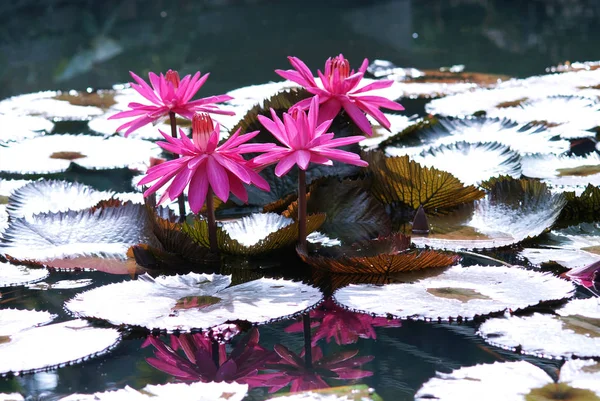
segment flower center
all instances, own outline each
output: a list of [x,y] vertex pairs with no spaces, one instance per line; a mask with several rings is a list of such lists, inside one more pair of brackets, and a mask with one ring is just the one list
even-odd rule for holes
[[332,68],[330,77],[330,81],[333,80],[334,74],[335,76],[335,71],[338,71],[340,81],[346,79],[350,74],[350,68],[349,61],[341,56],[336,56],[332,61]]
[[211,118],[208,114],[204,113],[197,113],[193,115],[192,126],[192,131],[193,139],[195,144],[202,149],[206,149],[210,136],[214,130],[214,124]]
[[174,89],[178,89],[180,82],[180,77],[177,71],[169,70],[168,70],[166,74],[165,79],[172,84]]

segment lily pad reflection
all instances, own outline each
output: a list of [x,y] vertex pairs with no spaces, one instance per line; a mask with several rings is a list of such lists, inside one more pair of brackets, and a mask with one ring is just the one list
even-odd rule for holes
[[[107,285],[80,294],[66,303],[66,308],[78,316],[104,319],[115,325],[125,324],[169,331],[189,331],[193,329],[206,329],[226,322],[240,319],[259,324],[291,316],[311,307],[321,301],[321,293],[316,288],[296,282],[263,278],[231,287],[231,276],[190,273],[186,275],[162,276],[155,279],[145,275],[136,280]],[[203,299],[211,302],[202,302]]]

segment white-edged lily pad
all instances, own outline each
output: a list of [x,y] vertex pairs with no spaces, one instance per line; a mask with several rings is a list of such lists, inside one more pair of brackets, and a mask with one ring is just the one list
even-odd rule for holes
[[17,393],[10,393],[12,394],[4,393],[0,393],[0,401],[25,401],[25,399],[21,394]]
[[38,214],[27,219],[21,218],[11,220],[0,244],[0,252],[9,255],[16,260],[41,262],[51,259],[96,255],[107,257],[125,258],[128,247],[141,243],[151,243],[153,239],[150,229],[147,225],[147,213],[144,206],[128,203],[122,206],[92,210],[62,212],[50,214]]
[[44,268],[29,268],[29,267],[0,262],[0,287],[24,285],[37,282],[44,279],[49,276],[49,271]]
[[163,276],[153,279],[148,275],[140,276],[139,280],[128,281],[96,288],[78,295],[66,303],[66,308],[77,316],[93,317],[104,319],[115,325],[123,324],[170,331],[180,330],[205,329],[233,320],[241,319],[256,324],[265,323],[294,315],[316,305],[321,299],[321,292],[313,287],[296,282],[263,278],[227,288],[231,282],[231,276],[200,274],[190,273],[186,275]]
[[[488,111],[487,116],[490,117],[506,118],[510,120],[522,123],[533,122],[543,122],[549,125],[558,125],[567,123],[568,129],[578,131],[588,130],[600,125],[600,104],[596,99],[574,96],[549,96],[551,97],[525,101],[513,107],[508,107],[498,108]],[[590,132],[588,136],[594,136]]]
[[524,156],[522,160],[523,170],[523,174],[528,177],[541,179],[545,182],[554,187],[560,188],[564,191],[573,188],[583,188],[590,184],[595,186],[600,185],[600,155],[594,152],[585,156],[547,155],[541,155],[537,154]]
[[0,101],[0,113],[15,116],[37,116],[53,120],[88,120],[93,116],[104,114],[100,107],[78,105],[66,100],[70,97],[77,97],[80,93],[75,91],[67,92],[46,91],[16,96]]
[[482,324],[477,333],[487,342],[493,345],[512,350],[518,349],[521,353],[550,358],[600,357],[600,300],[596,298],[573,300],[556,311],[557,315],[552,315],[536,313],[531,316],[523,317],[512,316],[508,317],[491,319]]
[[6,209],[6,205],[1,205],[0,203],[0,237],[4,232],[9,224],[9,215]]
[[248,385],[234,382],[230,383],[224,382],[196,382],[194,383],[170,383],[163,385],[148,385],[139,391],[127,386],[123,389],[91,394],[75,394],[60,399],[60,401],[142,401],[146,400],[159,401],[241,401],[246,395],[248,391]]
[[91,279],[80,279],[78,280],[61,280],[54,283],[39,282],[32,284],[28,285],[28,289],[33,290],[39,290],[43,291],[52,289],[56,290],[61,289],[72,289],[83,288],[88,286],[92,284],[93,280]]
[[426,166],[449,172],[455,176],[466,185],[476,185],[490,178],[502,175],[507,175],[518,179],[521,175],[521,156],[506,146],[495,142],[489,143],[479,143],[457,142],[452,144],[431,148],[412,158],[416,162]]
[[373,149],[382,142],[392,136],[404,130],[418,121],[415,117],[409,117],[399,114],[395,114],[383,113],[390,123],[390,130],[386,129],[373,118],[370,116],[366,116],[372,126],[373,132],[373,137],[365,137],[359,144],[362,148],[368,150]]
[[[34,181],[29,180],[6,180],[0,179],[0,199],[4,197],[8,198],[12,193],[14,191]],[[5,202],[0,202],[1,204]]]
[[[556,140],[556,133],[541,125],[521,124],[504,119],[477,117],[462,119],[452,119],[440,118],[438,123],[419,131],[418,136],[422,142],[422,146],[433,147],[452,144],[458,142],[476,143],[495,142],[507,146],[519,154],[540,153],[563,153],[570,149],[570,142],[566,140]],[[393,147],[387,147],[385,151],[392,156],[400,152],[406,152],[400,144]],[[418,148],[413,149],[409,147],[407,154],[414,154]]]
[[566,383],[575,388],[590,389],[600,396],[600,362],[589,360],[584,360],[578,359],[576,360],[568,360],[561,368],[559,381]]
[[222,223],[223,230],[228,234],[230,238],[235,240],[244,246],[251,246],[255,245],[261,240],[283,228],[288,226],[294,222],[294,220],[275,213],[256,213],[237,220]]
[[553,261],[562,265],[568,268],[582,267],[593,263],[600,260],[600,222],[584,223],[562,229],[552,230],[548,235],[544,236],[539,245],[545,247],[538,249],[523,249],[522,256],[527,257],[532,263],[537,264]]
[[10,337],[10,341],[0,344],[0,375],[11,373],[29,373],[83,361],[91,357],[106,353],[120,341],[121,337],[117,329],[107,328],[94,328],[84,320],[77,319],[30,329],[18,332]]
[[540,301],[562,299],[572,296],[575,287],[570,282],[555,277],[551,274],[546,274],[514,267],[496,266],[476,266],[464,267],[457,265],[436,276],[411,283],[389,284],[381,286],[369,285],[351,285],[334,292],[334,300],[339,304],[354,311],[382,316],[391,316],[399,318],[426,319],[438,319],[447,320],[460,317],[468,319],[509,309],[515,310],[538,304]]
[[48,213],[65,212],[71,210],[81,210],[93,207],[101,201],[110,199],[114,194],[114,192],[102,191],[98,191],[89,186],[79,183],[51,180],[38,180],[30,183],[16,190],[9,198],[7,210],[12,219],[31,216],[43,212]]
[[366,385],[349,385],[346,386],[327,388],[309,391],[295,392],[271,398],[269,400],[286,401],[381,401],[381,397],[376,393],[374,389],[370,388]]
[[20,174],[43,174],[63,172],[73,163],[85,168],[95,170],[123,168],[133,165],[148,164],[151,157],[158,157],[161,153],[160,148],[151,142],[120,137],[113,137],[107,138],[83,135],[49,135],[26,140],[16,143],[11,143],[4,147],[0,147],[0,172]]
[[0,137],[0,143],[3,143],[15,141],[20,141],[28,138],[32,138],[52,131],[54,124],[46,119],[41,117],[22,115],[8,115],[0,114],[0,127],[2,127],[2,134]]
[[484,198],[475,202],[473,207],[469,206],[464,207],[444,216],[433,216],[429,217],[430,233],[425,237],[412,237],[413,243],[419,246],[429,246],[442,249],[472,249],[495,248],[511,245],[539,235],[554,224],[566,202],[562,194],[552,194],[544,184],[535,181],[521,180],[500,180],[493,185]]
[[415,395],[415,400],[422,401],[433,399],[443,401],[477,401],[481,400],[494,401],[570,400],[575,401],[596,401],[600,394],[600,390],[597,383],[592,382],[589,378],[595,378],[600,382],[598,373],[584,375],[580,373],[590,366],[589,362],[583,361],[568,361],[562,366],[558,383],[553,380],[546,372],[534,365],[525,361],[515,362],[496,362],[492,364],[482,364],[461,368],[448,373],[438,372],[435,377],[424,383]]
[[55,319],[57,316],[45,311],[11,309],[2,309],[0,312],[0,339],[4,338],[4,341],[0,341],[0,345],[10,341],[10,337],[24,330],[28,329],[48,323]]

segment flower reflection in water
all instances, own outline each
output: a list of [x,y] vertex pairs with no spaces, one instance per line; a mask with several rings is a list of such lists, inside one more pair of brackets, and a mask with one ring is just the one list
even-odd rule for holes
[[282,345],[278,344],[273,348],[281,360],[274,364],[267,365],[267,367],[277,371],[270,373],[266,373],[249,378],[247,383],[251,386],[260,386],[269,387],[269,392],[273,393],[289,385],[291,392],[311,390],[330,387],[324,379],[327,378],[339,380],[352,380],[372,376],[373,372],[359,369],[360,366],[374,359],[374,356],[357,357],[358,350],[343,351],[324,357],[322,350],[319,346],[312,347],[312,366],[308,366],[302,357],[292,352]]
[[[267,350],[259,345],[259,331],[254,327],[234,348],[227,358],[226,344],[215,342],[203,334],[183,334],[179,336],[170,335],[171,346],[167,345],[155,337],[149,336],[142,347],[152,345],[156,348],[155,357],[146,359],[150,365],[182,381],[196,381],[235,382],[252,385],[250,378],[258,373],[259,369],[264,369],[265,363],[277,361],[279,359],[275,353]],[[177,351],[182,350],[185,357]]]
[[[401,321],[396,319],[388,319],[384,317],[374,317],[368,314],[357,313],[342,308],[335,304],[331,298],[328,298],[320,307],[310,312],[311,323],[311,327],[316,329],[312,336],[312,345],[315,346],[318,341],[324,338],[329,342],[333,338],[337,344],[342,345],[352,344],[357,342],[358,338],[369,339],[376,339],[376,335],[374,327],[401,327]],[[301,321],[286,328],[285,332],[300,332],[304,329]]]

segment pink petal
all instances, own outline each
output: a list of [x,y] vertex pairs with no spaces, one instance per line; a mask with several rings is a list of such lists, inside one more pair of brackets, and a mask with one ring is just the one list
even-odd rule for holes
[[174,199],[178,197],[183,191],[190,181],[192,176],[193,171],[187,168],[183,168],[175,177],[172,182],[168,190],[170,199]]
[[284,70],[276,69],[275,72],[276,73],[285,79],[289,80],[298,84],[302,86],[303,87],[308,87],[312,86],[312,83],[306,80],[299,72],[292,70]]
[[316,152],[320,155],[328,158],[334,160],[344,163],[355,165],[360,167],[364,167],[369,166],[367,162],[360,159],[359,155],[350,152],[339,150],[321,149],[317,151],[315,149],[314,152]]
[[372,130],[371,125],[368,120],[360,109],[353,102],[347,101],[343,103],[344,109],[357,126],[368,136],[372,136]]
[[[271,120],[264,116],[260,115],[258,117],[259,122],[281,143],[286,146],[290,146],[285,128],[281,122],[275,114],[274,116],[274,120]],[[274,113],[274,111],[271,112]]]
[[368,65],[368,60],[369,59],[365,58],[362,63],[360,69],[359,67],[359,72],[363,73],[363,74],[367,71]]
[[306,150],[299,150],[293,153],[296,155],[296,162],[298,165],[302,170],[306,170],[308,166],[311,159],[311,152],[310,152]]
[[227,157],[217,153],[213,153],[212,158],[217,161],[220,165],[230,172],[236,176],[242,181],[247,184],[251,183],[250,182],[250,177],[244,167],[239,163],[228,158]]
[[299,73],[310,85],[308,86],[317,86],[314,80],[313,74],[304,62],[298,58],[290,56],[288,59],[290,63]]
[[246,190],[241,180],[240,181],[237,177],[230,173],[228,174],[229,178],[230,188],[231,193],[243,202],[246,203],[248,202],[248,195]]
[[275,169],[275,174],[279,177],[280,177],[288,173],[292,167],[296,164],[296,158],[295,153],[297,152],[291,152],[289,155],[280,160]]
[[324,102],[320,105],[318,117],[318,125],[328,120],[333,120],[337,115],[341,109],[342,105],[338,99],[333,97],[328,100]]
[[214,192],[216,196],[224,202],[226,202],[229,196],[229,182],[226,171],[212,156],[207,159],[206,169],[208,178],[210,185]]
[[200,212],[205,202],[209,186],[209,182],[207,178],[205,166],[199,166],[196,170],[190,182],[188,193],[188,199],[192,212],[196,214]]
[[134,73],[130,71],[130,74],[136,82],[140,85],[139,89],[135,88],[138,93],[150,101],[155,104],[161,104],[160,100],[152,88],[141,78]]
[[388,109],[401,111],[404,110],[404,107],[398,103],[392,101],[386,98],[379,96],[353,96],[350,98],[361,102],[362,103],[366,103],[370,104],[374,106],[386,108]]
[[373,90],[375,90],[387,88],[393,85],[393,81],[391,80],[380,80],[364,86],[352,92],[351,94],[357,94],[367,92]]

